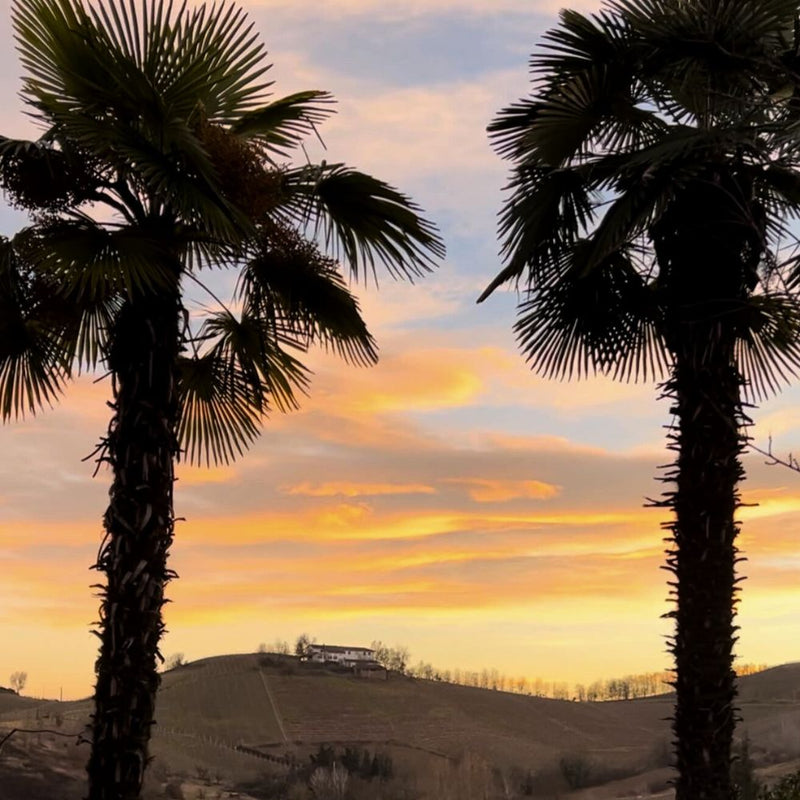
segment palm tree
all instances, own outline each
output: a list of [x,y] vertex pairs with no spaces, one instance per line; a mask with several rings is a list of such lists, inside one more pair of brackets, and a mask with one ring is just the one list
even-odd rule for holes
[[668,439],[677,461],[661,478],[669,485],[658,505],[672,510],[667,567],[672,573],[676,705],[673,720],[677,765],[676,800],[731,800],[731,745],[736,717],[734,673],[738,484],[743,475],[740,457],[746,442],[745,402],[776,390],[800,366],[800,306],[791,288],[798,278],[788,225],[800,207],[800,72],[797,0],[609,0],[600,13],[589,16],[565,10],[530,63],[536,86],[531,96],[502,111],[488,129],[500,154],[514,164],[500,222],[504,267],[479,300],[504,283],[515,283],[523,292],[516,329],[519,344],[532,368],[545,376],[564,378],[602,373],[624,381],[667,377],[661,388],[676,419]]
[[[173,576],[166,561],[174,530],[173,487],[175,461],[226,462],[242,453],[258,433],[260,420],[268,409],[293,407],[309,376],[297,356],[317,342],[355,363],[374,363],[377,350],[339,268],[343,262],[355,277],[365,277],[382,263],[394,277],[425,274],[444,253],[440,238],[407,197],[381,181],[338,163],[288,167],[281,162],[332,112],[329,94],[312,90],[269,102],[264,49],[243,11],[226,0],[209,8],[156,0],[137,6],[125,0],[15,0],[11,14],[24,72],[23,97],[44,130],[37,142],[0,139],[0,182],[14,203],[30,212],[33,224],[4,245],[5,261],[0,260],[0,303],[12,308],[0,351],[0,387],[5,417],[51,402],[73,370],[103,365],[112,380],[112,419],[97,455],[113,475],[97,569],[104,573],[89,777],[89,800],[131,800],[140,796],[154,711],[165,586]],[[184,300],[186,287],[206,287],[202,274],[213,266],[240,270],[234,302],[228,306],[211,293],[213,304],[199,324]]]

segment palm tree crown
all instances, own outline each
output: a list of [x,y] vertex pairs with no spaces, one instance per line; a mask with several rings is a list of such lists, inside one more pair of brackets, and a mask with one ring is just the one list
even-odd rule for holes
[[733,732],[735,684],[731,667],[734,636],[737,483],[741,476],[743,397],[762,397],[795,375],[800,364],[800,306],[793,288],[799,280],[791,225],[800,208],[800,67],[797,0],[609,0],[600,13],[589,16],[566,10],[530,62],[535,93],[501,112],[488,130],[499,153],[512,162],[511,179],[499,222],[505,266],[479,299],[510,281],[523,290],[515,332],[532,369],[552,378],[604,373],[622,380],[667,378],[662,387],[678,420],[669,440],[678,460],[663,480],[674,485],[658,504],[674,510],[668,566],[673,572],[677,706],[674,720],[679,774],[676,785],[678,800],[731,800],[730,745]]
[[[333,110],[327,92],[309,91],[270,101],[265,52],[245,14],[232,4],[175,11],[169,2],[142,3],[140,10],[120,1],[87,4],[76,0],[19,0],[12,12],[25,77],[23,96],[45,131],[34,143],[0,137],[0,181],[13,203],[32,212],[36,225],[15,240],[15,257],[59,285],[80,314],[63,336],[63,364],[73,355],[84,366],[95,367],[104,354],[104,339],[124,298],[200,281],[200,271],[213,267],[241,269],[234,314],[223,306],[206,315],[200,331],[187,324],[182,331],[181,379],[182,407],[181,432],[188,456],[228,460],[254,437],[258,418],[271,402],[281,407],[295,405],[294,390],[305,387],[305,370],[290,353],[317,341],[356,363],[373,363],[377,353],[339,268],[344,261],[354,276],[363,278],[380,263],[395,277],[425,274],[444,252],[435,231],[406,197],[383,182],[338,163],[286,167],[282,163]],[[52,398],[61,372],[43,368],[41,379],[2,394],[29,411]],[[3,363],[7,370],[20,368],[11,353]]]
[[[667,366],[668,334],[682,296],[673,284],[679,279],[664,258],[655,258],[654,225],[668,226],[664,214],[679,196],[694,195],[704,185],[707,197],[729,195],[727,226],[738,234],[751,256],[738,279],[746,287],[748,298],[725,310],[738,331],[737,359],[758,396],[775,390],[796,364],[800,351],[791,338],[796,316],[793,298],[785,289],[794,261],[780,257],[794,240],[787,222],[797,215],[800,185],[796,167],[800,158],[794,132],[799,119],[793,48],[795,3],[786,1],[729,3],[713,0],[690,4],[674,0],[632,0],[607,3],[607,10],[589,18],[571,10],[562,12],[561,25],[545,35],[542,50],[530,62],[540,90],[502,112],[488,129],[500,154],[515,164],[500,222],[506,265],[481,296],[481,301],[504,282],[522,282],[525,294],[516,328],[521,345],[534,369],[554,378],[605,372],[622,379],[662,377]],[[711,252],[725,246],[725,232],[700,231],[693,237]],[[737,188],[724,185],[716,172],[736,176]],[[714,282],[713,275],[695,274],[694,279]],[[583,313],[591,301],[596,314]]]

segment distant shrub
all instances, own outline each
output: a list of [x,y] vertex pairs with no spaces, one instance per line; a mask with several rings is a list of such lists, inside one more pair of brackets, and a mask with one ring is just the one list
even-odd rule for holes
[[[348,746],[340,757],[340,764],[350,773],[360,773],[364,759],[360,748]],[[366,750],[363,754],[366,755]]]
[[[265,774],[258,782],[240,784],[236,788],[250,796],[263,800],[282,800],[291,796],[304,798],[308,796],[305,786],[296,782],[296,776]],[[299,792],[292,792],[294,787],[299,787]]]
[[587,787],[591,785],[592,772],[593,765],[586,755],[581,753],[574,753],[563,756],[558,763],[562,774],[570,789],[575,790]]
[[758,800],[800,800],[800,771],[783,778],[771,788],[763,788],[758,796]]
[[751,756],[749,735],[745,732],[744,737],[735,749],[731,772],[732,780],[735,788],[737,800],[758,800],[760,794],[761,784],[756,778],[754,770],[755,766]]
[[393,776],[393,763],[391,757],[385,753],[376,753],[373,757],[370,772],[370,778],[376,777],[383,781],[389,781]]
[[328,768],[332,767],[336,760],[336,754],[335,749],[330,745],[321,743],[316,754],[311,754],[310,757],[311,764],[316,768]]
[[314,770],[309,780],[309,786],[316,800],[344,800],[347,790],[349,778],[348,772],[334,763],[330,769],[320,767]]
[[569,788],[573,790],[601,785],[611,781],[629,777],[638,771],[632,766],[614,766],[598,763],[583,753],[573,753],[562,756],[559,762],[560,771]]
[[388,753],[380,752],[371,753],[368,749],[354,746],[347,746],[342,753],[338,753],[334,746],[326,744],[321,744],[316,753],[309,755],[311,769],[315,770],[319,768],[330,769],[337,764],[349,775],[361,778],[367,781],[377,778],[384,782],[392,779],[394,775],[394,766],[392,758]]

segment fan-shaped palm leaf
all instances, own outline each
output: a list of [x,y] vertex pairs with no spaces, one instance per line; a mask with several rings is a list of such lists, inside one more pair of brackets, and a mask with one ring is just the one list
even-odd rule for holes
[[651,379],[663,376],[666,363],[660,330],[662,326],[656,292],[642,278],[635,263],[624,250],[610,254],[587,270],[587,262],[593,257],[594,247],[590,239],[578,242],[561,258],[561,272],[529,292],[521,304],[515,329],[520,346],[533,369],[547,377],[563,378],[584,377],[600,373],[627,379]]
[[279,316],[283,325],[297,331],[297,336],[307,338],[308,345],[317,341],[352,363],[367,365],[377,362],[376,346],[361,315],[358,300],[349,290],[339,271],[337,262],[323,256],[313,242],[305,241],[294,231],[280,227],[273,228],[273,235],[263,237],[257,252],[243,271],[240,295],[244,308],[264,317]]
[[180,414],[178,434],[182,449],[191,464],[228,463],[243,453],[258,436],[264,411],[262,396],[255,390],[245,375],[215,352],[192,358],[182,358],[179,363],[179,386]]
[[304,332],[294,328],[277,315],[271,317],[257,316],[246,309],[238,316],[228,311],[219,312],[209,316],[203,326],[202,337],[214,341],[211,351],[231,373],[243,375],[250,385],[254,401],[264,409],[271,403],[281,410],[288,410],[298,408],[296,391],[305,393],[308,385],[308,370],[283,348],[289,347],[302,351],[307,347]]
[[24,234],[26,252],[38,271],[51,276],[60,286],[61,292],[76,299],[91,299],[102,300],[115,295],[153,293],[168,287],[175,287],[178,276],[177,266],[165,242],[164,233],[156,228],[149,230],[127,225],[116,228],[98,225],[89,219],[57,221],[31,229]]
[[268,149],[279,155],[287,155],[289,150],[298,146],[306,136],[316,132],[317,126],[333,113],[333,97],[327,92],[314,90],[295,93],[272,102],[267,105],[241,115],[231,126],[231,132],[249,139],[254,139]]
[[61,391],[70,369],[69,348],[65,343],[64,334],[71,321],[67,309],[58,297],[51,282],[31,269],[8,239],[0,238],[0,415],[4,420],[35,412],[45,405],[51,405]]
[[420,276],[431,270],[436,259],[444,256],[444,247],[434,227],[419,216],[419,209],[404,195],[386,183],[342,164],[316,166],[289,171],[286,175],[287,200],[282,210],[290,220],[312,225],[319,234],[324,248],[335,258],[344,260],[355,275],[366,278],[370,271],[375,276],[376,263],[382,263],[393,277]]

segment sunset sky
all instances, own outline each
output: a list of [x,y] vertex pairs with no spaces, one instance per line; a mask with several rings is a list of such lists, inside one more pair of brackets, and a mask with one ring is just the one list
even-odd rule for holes
[[[573,682],[666,668],[666,592],[660,512],[644,508],[644,498],[659,496],[658,467],[669,460],[663,445],[669,410],[653,385],[619,385],[603,379],[570,384],[543,381],[529,373],[512,337],[516,295],[500,292],[479,307],[474,300],[499,268],[495,224],[507,167],[489,148],[484,129],[496,111],[528,92],[527,58],[544,29],[554,24],[559,3],[540,0],[251,0],[246,3],[269,49],[276,96],[304,89],[328,89],[338,98],[338,114],[320,130],[328,150],[311,154],[364,169],[410,193],[440,227],[449,255],[437,273],[412,285],[387,278],[360,291],[365,316],[381,348],[381,363],[373,369],[352,368],[317,352],[307,359],[315,372],[310,395],[299,412],[271,417],[253,450],[234,465],[212,469],[180,468],[175,500],[179,522],[171,564],[181,577],[170,586],[164,654],[183,652],[188,659],[248,650],[305,632],[328,644],[405,644],[412,656],[443,668],[496,668],[509,674]],[[0,429],[0,686],[14,670],[27,670],[29,694],[75,698],[91,692],[96,640],[89,632],[98,604],[89,587],[101,577],[91,570],[99,542],[110,475],[83,461],[108,424],[108,384],[84,378],[71,385],[57,408]],[[800,475],[749,456],[745,500],[760,505],[742,510],[745,561],[738,652],[743,662],[781,663],[800,659]],[[8,0],[0,0],[0,133],[32,136],[17,95],[20,72],[11,37]],[[791,390],[753,411],[755,440],[764,447],[771,432],[781,453],[800,447],[800,390]],[[24,220],[3,205],[0,230],[11,234]],[[230,290],[230,279],[218,279],[215,289]]]

